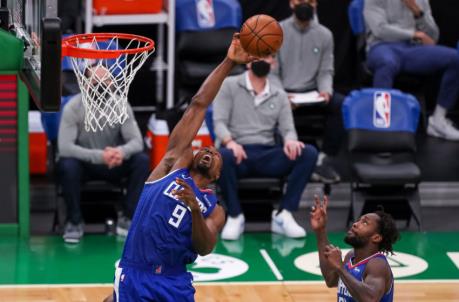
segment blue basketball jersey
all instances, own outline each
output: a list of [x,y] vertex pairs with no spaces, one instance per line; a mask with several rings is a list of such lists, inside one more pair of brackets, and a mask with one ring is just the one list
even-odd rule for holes
[[[363,278],[366,266],[369,261],[374,258],[381,258],[388,262],[384,254],[377,253],[361,261],[356,264],[353,264],[354,257],[351,257],[345,264],[345,269],[354,277],[359,281],[363,281]],[[352,297],[343,281],[339,279],[338,285],[337,302],[357,302]],[[380,302],[392,302],[393,300],[394,287],[393,284],[393,276],[392,279],[392,284],[390,290],[386,293],[385,293]]]
[[191,212],[187,205],[173,196],[172,191],[182,188],[175,182],[176,177],[184,179],[193,189],[204,217],[208,217],[216,206],[217,200],[211,190],[200,190],[195,184],[187,168],[173,171],[162,178],[152,182],[145,183],[144,188],[140,197],[124,247],[120,267],[127,266],[134,267],[138,266],[151,267],[152,272],[168,274],[165,270],[173,272],[187,271],[185,265],[191,263],[196,259],[197,255],[192,246],[192,221]]

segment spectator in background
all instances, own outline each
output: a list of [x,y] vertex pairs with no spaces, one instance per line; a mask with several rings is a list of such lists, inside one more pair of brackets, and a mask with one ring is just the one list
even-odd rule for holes
[[331,158],[338,154],[344,132],[341,114],[341,107],[344,97],[339,94],[333,92],[334,54],[333,36],[330,30],[320,24],[315,16],[315,11],[317,4],[316,0],[290,0],[290,6],[294,15],[280,23],[284,34],[283,44],[278,53],[278,67],[274,72],[279,78],[286,92],[301,92],[318,91],[325,101],[327,108],[327,119],[322,150],[319,154],[317,164],[312,179],[326,183],[340,182],[340,177],[331,164]]
[[[296,223],[292,215],[298,208],[301,196],[314,168],[317,156],[316,149],[297,140],[297,135],[294,127],[291,109],[287,96],[281,87],[274,82],[267,79],[274,59],[269,57],[262,60],[248,64],[248,71],[240,75],[230,77],[225,80],[214,102],[213,109],[213,117],[217,144],[221,144],[220,152],[223,159],[223,167],[219,182],[223,196],[228,208],[228,218],[222,232],[222,239],[229,240],[237,240],[244,230],[245,219],[242,212],[238,195],[237,179],[251,176],[272,177],[279,177],[288,176],[286,192],[281,201],[279,210],[273,210],[271,227],[272,231],[289,237],[298,238],[306,236],[306,231]],[[275,138],[277,129],[283,138],[283,145],[276,145]]]
[[451,109],[455,104],[459,95],[459,57],[455,49],[437,45],[439,30],[433,18],[428,0],[365,0],[364,16],[367,30],[367,65],[374,75],[373,80],[373,87],[391,88],[396,75],[402,72],[417,75],[430,75],[442,72],[441,84],[436,107],[434,113],[429,119],[427,132],[429,135],[450,140],[459,140],[459,132],[446,117],[447,110]]
[[[58,135],[58,148],[59,152],[58,175],[62,188],[67,210],[67,221],[64,232],[64,242],[78,243],[83,234],[83,221],[80,206],[80,187],[82,182],[89,180],[105,180],[110,182],[119,183],[122,179],[127,178],[127,192],[123,204],[123,212],[125,216],[118,219],[116,231],[119,235],[126,236],[130,225],[130,220],[134,212],[143,184],[149,173],[149,159],[143,152],[143,141],[131,107],[128,103],[128,118],[123,124],[105,128],[101,131],[95,132],[89,132],[85,130],[84,119],[85,112],[81,99],[81,95],[76,95],[64,107],[60,123]],[[97,78],[104,78],[104,74],[108,71],[104,68],[99,67],[94,71]]]

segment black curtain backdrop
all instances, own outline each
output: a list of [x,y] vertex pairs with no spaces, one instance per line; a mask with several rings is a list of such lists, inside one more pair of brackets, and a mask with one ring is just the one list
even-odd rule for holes
[[[356,43],[349,26],[347,14],[347,8],[351,0],[318,0],[318,15],[320,23],[330,29],[334,35],[335,49],[335,88],[339,91],[345,93],[351,89],[356,88],[356,70],[357,60],[355,44]],[[439,44],[456,48],[459,40],[459,0],[431,0],[430,2],[434,17],[440,29],[441,34]],[[280,21],[290,16],[291,12],[289,5],[289,0],[240,0],[243,12],[243,16],[244,20],[255,14],[268,14]]]
[[440,39],[439,44],[457,48],[457,44],[459,40],[459,0],[430,0],[430,4],[432,9],[432,13],[436,22],[440,29]]

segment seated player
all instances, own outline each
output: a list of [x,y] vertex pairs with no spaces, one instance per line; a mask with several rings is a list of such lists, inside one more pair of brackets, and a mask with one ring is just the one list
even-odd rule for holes
[[381,211],[366,214],[353,224],[343,240],[354,248],[346,255],[343,262],[340,249],[330,244],[326,232],[328,197],[324,197],[322,203],[316,195],[311,214],[310,223],[317,236],[317,241],[321,271],[328,287],[338,287],[338,302],[370,301],[393,302],[394,286],[394,278],[390,267],[384,254],[393,253],[393,245],[400,237],[394,221],[390,215]]
[[225,221],[225,214],[223,209],[217,202],[215,195],[206,187],[219,178],[222,161],[220,154],[213,148],[203,148],[193,157],[191,143],[203,122],[207,108],[215,97],[224,79],[237,63],[248,63],[252,58],[240,48],[239,37],[235,35],[226,58],[207,78],[193,99],[180,121],[171,133],[166,154],[145,183],[124,248],[121,260],[115,274],[114,301],[194,301],[194,289],[192,285],[192,275],[186,271],[186,265],[193,262],[197,256],[209,254],[213,249],[217,241],[217,236]]

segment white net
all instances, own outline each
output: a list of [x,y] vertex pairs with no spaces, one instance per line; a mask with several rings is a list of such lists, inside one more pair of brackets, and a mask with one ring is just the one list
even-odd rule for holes
[[[121,124],[125,122],[128,117],[127,106],[127,100],[129,88],[136,73],[141,67],[148,57],[154,52],[154,48],[147,50],[139,50],[138,52],[122,53],[115,58],[107,58],[99,59],[75,57],[71,57],[72,64],[81,90],[83,104],[85,108],[85,127],[86,131],[92,131],[96,132],[103,129],[107,126],[113,127],[117,124]],[[90,49],[108,53],[119,49],[132,50],[144,48],[148,42],[135,39],[122,39],[115,35],[107,40],[98,40],[98,36],[94,36],[91,41],[84,39],[80,40],[76,37],[74,46],[81,49]],[[120,42],[126,42],[124,47],[120,45]]]

